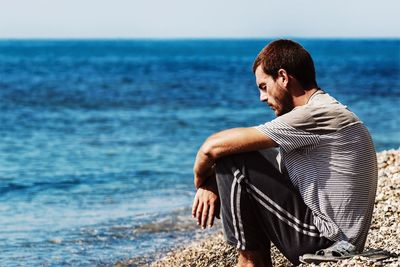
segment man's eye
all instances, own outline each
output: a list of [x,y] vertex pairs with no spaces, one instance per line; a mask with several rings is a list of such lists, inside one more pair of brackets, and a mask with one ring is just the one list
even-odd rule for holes
[[267,85],[262,83],[261,85],[260,83],[258,87],[260,91],[267,91]]

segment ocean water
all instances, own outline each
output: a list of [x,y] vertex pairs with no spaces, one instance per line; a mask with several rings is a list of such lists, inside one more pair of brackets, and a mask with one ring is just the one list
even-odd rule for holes
[[[190,207],[194,194],[192,166],[197,149],[209,134],[226,128],[258,125],[273,118],[272,112],[259,102],[251,65],[258,52],[268,40],[171,40],[23,41],[5,41],[0,42],[0,266],[85,266],[108,265],[121,259],[147,257],[149,261],[155,253],[164,251],[193,237],[196,226],[190,215]],[[315,62],[319,86],[352,109],[370,129],[377,151],[400,147],[400,40],[298,40],[312,53]]]

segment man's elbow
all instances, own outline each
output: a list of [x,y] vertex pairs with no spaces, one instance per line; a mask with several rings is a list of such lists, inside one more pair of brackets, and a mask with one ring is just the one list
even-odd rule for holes
[[209,139],[202,145],[201,150],[200,148],[202,154],[208,158],[210,160],[214,162],[220,157],[221,157],[221,153],[222,151],[216,140],[212,139]]

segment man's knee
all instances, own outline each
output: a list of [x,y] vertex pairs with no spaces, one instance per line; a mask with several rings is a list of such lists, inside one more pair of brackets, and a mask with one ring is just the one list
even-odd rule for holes
[[229,173],[233,174],[238,170],[243,171],[246,167],[248,164],[252,164],[256,162],[261,162],[259,161],[264,160],[263,156],[257,151],[251,151],[249,152],[248,152],[233,154],[222,157],[217,160],[215,165],[216,169],[216,173]]
[[217,179],[222,180],[220,179],[228,180],[232,180],[235,175],[235,172],[239,169],[241,171],[242,167],[238,160],[238,155],[236,154],[231,154],[233,155],[228,155],[220,158],[216,161],[215,168]]
[[229,155],[222,157],[216,160],[215,165],[215,170],[217,174],[225,172],[225,169],[229,169],[230,168],[226,168],[231,165],[232,161],[232,155]]
[[250,160],[250,161],[255,158],[258,158],[262,155],[257,151],[249,151],[251,152],[246,152],[228,155],[217,159],[216,163],[216,167],[217,171],[225,168],[232,169],[232,167],[234,167],[238,169],[241,169],[245,163],[245,162]]
[[215,164],[216,181],[220,192],[224,192],[225,190],[229,188],[233,180],[233,174],[231,170],[232,163],[232,159],[230,155],[229,156],[225,156],[218,159]]
[[253,161],[257,157],[262,156],[256,151],[254,152],[250,152],[234,154],[229,155],[222,157],[216,161],[215,170],[216,172],[217,182],[219,181],[223,184],[230,185],[235,178],[237,179],[237,182],[241,182],[244,176],[246,176],[246,162]]
[[242,167],[238,160],[240,156],[237,154],[231,154],[233,155],[228,155],[220,158],[216,161],[215,168],[217,185],[219,190],[221,194],[230,194],[230,189],[231,191],[232,184],[237,182],[237,177],[238,173],[242,173]]

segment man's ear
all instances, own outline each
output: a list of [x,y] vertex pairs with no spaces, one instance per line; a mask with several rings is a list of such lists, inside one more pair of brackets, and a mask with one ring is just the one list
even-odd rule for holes
[[284,69],[279,69],[278,72],[278,78],[277,78],[282,87],[287,87],[289,82],[289,76],[286,70]]

